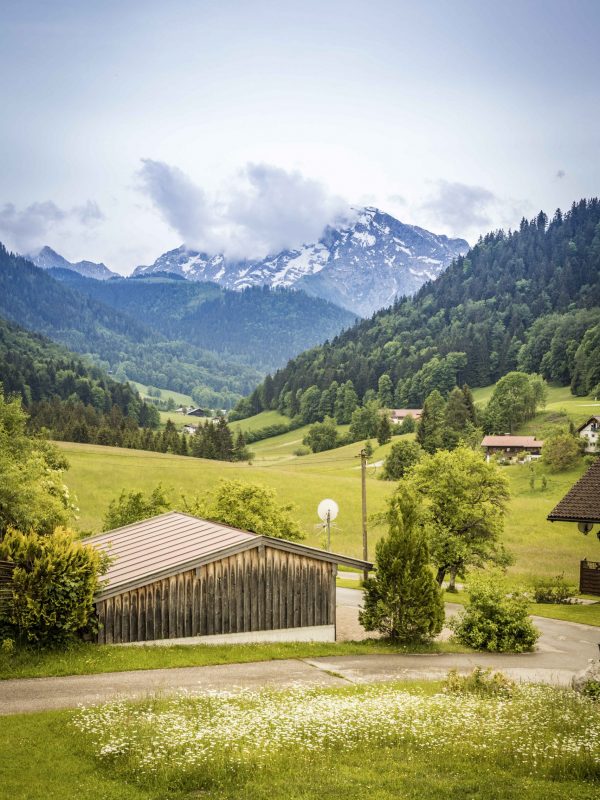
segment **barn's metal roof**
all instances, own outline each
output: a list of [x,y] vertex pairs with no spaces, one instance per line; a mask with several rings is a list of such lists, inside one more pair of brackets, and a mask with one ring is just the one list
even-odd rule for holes
[[557,505],[548,516],[548,521],[600,522],[600,458],[597,458],[583,475]]
[[111,596],[130,589],[145,585],[159,579],[262,545],[337,564],[342,564],[359,568],[369,568],[373,565],[358,559],[321,550],[294,542],[263,536],[179,512],[168,512],[161,515],[88,538],[84,541],[108,553],[113,560],[105,577],[107,582],[104,589],[99,593],[98,598]]
[[492,435],[486,435],[481,442],[481,447],[510,447],[533,448],[541,448],[544,441],[536,440],[535,436]]

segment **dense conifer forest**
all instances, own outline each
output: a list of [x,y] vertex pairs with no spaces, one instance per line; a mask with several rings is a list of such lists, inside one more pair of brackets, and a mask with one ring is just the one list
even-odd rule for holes
[[436,281],[425,285],[413,298],[400,298],[394,305],[355,325],[328,343],[303,353],[263,382],[238,408],[239,416],[274,407],[293,415],[299,412],[302,393],[313,387],[328,398],[322,404],[324,413],[332,406],[331,386],[353,390],[359,399],[370,398],[383,386],[395,407],[419,407],[430,392],[436,389],[446,395],[455,385],[486,386],[514,369],[540,373],[549,381],[571,386],[574,393],[600,392],[600,204],[596,198],[575,203],[567,213],[557,210],[550,223],[543,211],[533,220],[523,219],[517,231],[497,231],[484,236],[465,256],[457,259]]
[[275,369],[296,354],[335,335],[355,322],[356,315],[331,303],[292,289],[260,287],[247,288],[241,292],[226,290],[213,283],[188,281],[168,273],[145,277],[101,281],[85,278],[70,270],[53,270],[51,274],[83,294],[158,330],[170,340],[183,341],[219,354],[232,356],[264,372]]
[[152,326],[153,317],[140,321],[59,281],[24,258],[10,253],[0,243],[0,316],[41,334],[92,360],[122,382],[129,379],[190,394],[196,386],[206,386],[218,393],[225,407],[253,388],[264,373],[233,358],[216,354],[185,341],[170,340]]
[[138,431],[138,427],[151,429],[158,427],[159,415],[154,407],[142,401],[138,393],[127,383],[118,383],[110,378],[100,369],[91,365],[59,346],[18,326],[0,319],[0,383],[6,396],[19,396],[30,417],[29,425],[34,430],[46,429],[56,438],[77,441],[95,441],[107,435],[103,431],[110,431],[113,440],[120,429]]

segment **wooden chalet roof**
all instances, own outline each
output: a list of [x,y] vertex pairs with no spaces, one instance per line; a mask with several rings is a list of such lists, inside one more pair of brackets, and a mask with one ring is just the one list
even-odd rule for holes
[[543,441],[536,440],[534,436],[493,435],[492,435],[486,435],[481,442],[482,447],[514,447],[526,449],[527,448],[541,448],[543,445]]
[[595,522],[600,522],[600,458],[597,458],[584,474],[557,505],[548,516],[548,520],[553,521]]
[[168,512],[161,515],[87,538],[83,541],[106,552],[114,559],[106,576],[107,583],[97,598],[108,597],[237,553],[263,545],[320,560],[360,568],[371,568],[372,564],[351,557],[333,553],[286,540],[263,536],[179,512]]

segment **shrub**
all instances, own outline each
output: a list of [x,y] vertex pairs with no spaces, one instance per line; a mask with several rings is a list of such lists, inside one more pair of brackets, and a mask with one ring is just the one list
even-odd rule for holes
[[299,457],[305,456],[310,454],[310,448],[304,446],[300,446],[293,451],[293,454]]
[[450,624],[454,631],[456,639],[463,644],[477,650],[485,650],[495,652],[522,652],[532,650],[539,635],[528,616],[528,601],[526,596],[519,592],[508,592],[504,581],[498,574],[490,578],[479,577],[473,578],[468,588],[469,600],[464,611],[452,620]]
[[580,440],[567,432],[559,432],[548,438],[544,442],[542,453],[542,462],[553,472],[558,472],[566,470],[575,465],[579,461],[582,451],[582,445]]
[[393,444],[387,457],[385,460],[381,477],[385,480],[397,481],[403,478],[406,472],[413,466],[418,463],[424,452],[419,444],[415,441],[403,440]]
[[211,493],[189,499],[182,497],[183,510],[194,515],[262,535],[296,541],[304,540],[304,534],[299,523],[292,515],[295,506],[288,504],[280,504],[275,489],[258,484],[222,479]]
[[460,675],[455,668],[449,672],[443,686],[444,693],[464,695],[471,694],[481,697],[511,697],[515,688],[515,684],[501,672],[497,672],[477,666],[472,672],[466,675]]
[[577,591],[576,587],[568,584],[564,577],[564,573],[554,577],[548,578],[540,578],[535,581],[533,585],[534,599],[536,603],[561,604],[568,604],[573,602],[573,596]]
[[336,448],[339,444],[339,440],[336,423],[333,418],[326,416],[322,422],[318,422],[311,426],[303,440],[303,444],[308,446],[314,452],[320,452]]
[[0,557],[14,562],[12,593],[4,619],[20,640],[43,646],[63,646],[84,632],[94,630],[96,622],[94,596],[100,585],[100,579],[108,567],[109,559],[94,548],[75,540],[72,532],[58,527],[52,534],[41,537],[33,533],[23,534],[11,529],[0,544]]
[[108,531],[134,523],[160,514],[169,510],[170,504],[167,496],[161,484],[157,484],[154,490],[146,495],[142,492],[126,491],[122,490],[119,498],[111,501],[103,522],[103,530]]
[[403,487],[391,500],[387,515],[389,533],[378,542],[376,548],[376,576],[364,582],[364,608],[359,614],[359,621],[368,631],[377,630],[393,640],[404,642],[416,642],[430,639],[441,631],[444,620],[444,609],[442,597],[430,567],[426,537],[422,527],[423,512],[417,494]]

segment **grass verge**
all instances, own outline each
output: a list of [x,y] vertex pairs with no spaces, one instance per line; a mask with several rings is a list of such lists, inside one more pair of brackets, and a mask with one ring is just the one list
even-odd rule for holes
[[0,653],[0,679],[51,677],[125,671],[183,667],[209,666],[213,665],[299,658],[316,658],[322,656],[405,653],[467,652],[466,648],[456,644],[443,642],[409,647],[372,639],[366,639],[359,642],[210,645],[138,646],[133,647],[89,644],[81,644],[64,651],[41,651],[29,649],[19,649],[12,654]]

